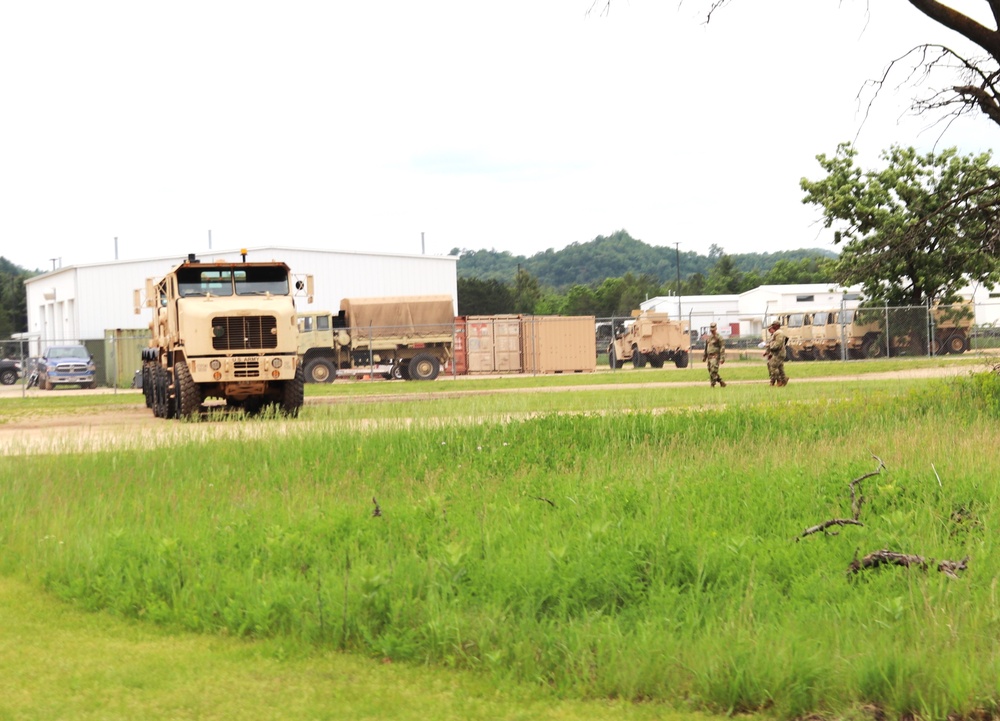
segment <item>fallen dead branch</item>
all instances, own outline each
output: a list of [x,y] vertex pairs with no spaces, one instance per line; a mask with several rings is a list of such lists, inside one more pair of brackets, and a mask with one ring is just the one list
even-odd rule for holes
[[[878,462],[876,470],[853,480],[849,484],[852,518],[846,519],[834,518],[806,529],[796,540],[822,531],[826,534],[826,529],[835,526],[844,526],[848,525],[865,526],[859,519],[862,507],[865,499],[862,493],[860,484],[867,479],[880,474],[886,467],[881,458],[872,453],[872,457]],[[838,535],[834,533],[829,535]]]
[[[884,549],[868,554],[859,560],[856,554],[848,568],[848,573],[856,574],[863,570],[874,569],[884,565],[895,565],[905,567],[914,566],[926,570],[934,561],[918,555],[895,552]],[[965,557],[960,561],[943,560],[937,563],[936,570],[954,578],[958,578],[957,572],[966,570],[969,558]]]
[[863,526],[864,524],[855,519],[831,519],[819,524],[818,524],[805,530],[800,536],[803,537],[825,530],[833,526],[841,526],[850,525]]

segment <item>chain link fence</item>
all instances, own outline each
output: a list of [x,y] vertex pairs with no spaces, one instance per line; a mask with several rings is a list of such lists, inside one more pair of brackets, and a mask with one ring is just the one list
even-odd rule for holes
[[[845,360],[908,356],[954,355],[1000,349],[1000,300],[982,304],[963,303],[951,306],[882,307],[778,313],[749,318],[728,314],[688,312],[684,319],[690,336],[690,356],[697,360],[713,321],[724,338],[730,357],[758,360],[764,326],[778,318],[789,340],[789,360]],[[506,316],[460,318],[450,330],[454,347],[454,361],[443,365],[443,374],[566,372],[591,370],[594,366],[586,359],[588,340],[579,345],[580,337],[588,337],[592,321],[595,368],[609,368],[608,351],[616,335],[623,333],[635,320],[630,316],[590,317]],[[141,352],[148,344],[148,330],[107,330],[103,338],[89,339],[67,338],[42,340],[29,334],[0,340],[0,385],[26,387],[46,351],[53,346],[82,345],[92,360],[97,386],[125,390],[141,386]],[[368,327],[358,337],[374,332]],[[483,350],[492,354],[484,361]]]

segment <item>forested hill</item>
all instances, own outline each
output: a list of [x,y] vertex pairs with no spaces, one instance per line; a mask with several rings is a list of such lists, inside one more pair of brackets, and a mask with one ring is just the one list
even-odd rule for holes
[[[608,236],[599,236],[590,242],[572,244],[558,251],[551,249],[528,257],[494,250],[452,250],[452,254],[460,254],[457,271],[459,277],[510,282],[515,278],[519,266],[545,286],[561,289],[577,284],[584,285],[600,284],[607,278],[623,276],[628,273],[652,276],[661,283],[673,282],[676,277],[677,248],[673,247],[656,247],[631,237],[625,229]],[[835,253],[820,248],[767,253],[726,254],[738,271],[745,273],[753,271],[764,277],[778,261],[798,262],[804,259],[837,258]],[[695,274],[706,276],[724,253],[723,249],[713,245],[704,249],[704,254],[691,250],[680,249],[680,273],[683,280]]]

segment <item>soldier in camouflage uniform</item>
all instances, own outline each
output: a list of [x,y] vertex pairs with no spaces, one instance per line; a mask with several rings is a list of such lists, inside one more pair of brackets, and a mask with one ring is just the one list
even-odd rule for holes
[[717,323],[710,323],[710,333],[706,342],[703,357],[703,361],[707,363],[711,387],[714,387],[718,383],[720,387],[725,387],[726,384],[719,375],[719,366],[725,362],[725,340],[717,333]]
[[785,335],[780,329],[780,323],[776,320],[769,327],[769,337],[765,347],[764,356],[767,360],[770,381],[770,385],[779,387],[787,385],[788,379],[784,371],[784,364],[786,357],[786,349],[787,339]]

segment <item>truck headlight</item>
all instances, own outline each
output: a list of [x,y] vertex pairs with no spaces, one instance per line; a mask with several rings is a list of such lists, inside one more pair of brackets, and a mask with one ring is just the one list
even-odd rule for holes
[[210,363],[210,366],[212,370],[220,370],[221,366],[221,362],[217,359],[213,359]]
[[280,358],[273,358],[271,362],[271,364],[273,368],[277,369],[282,367],[282,359]]

